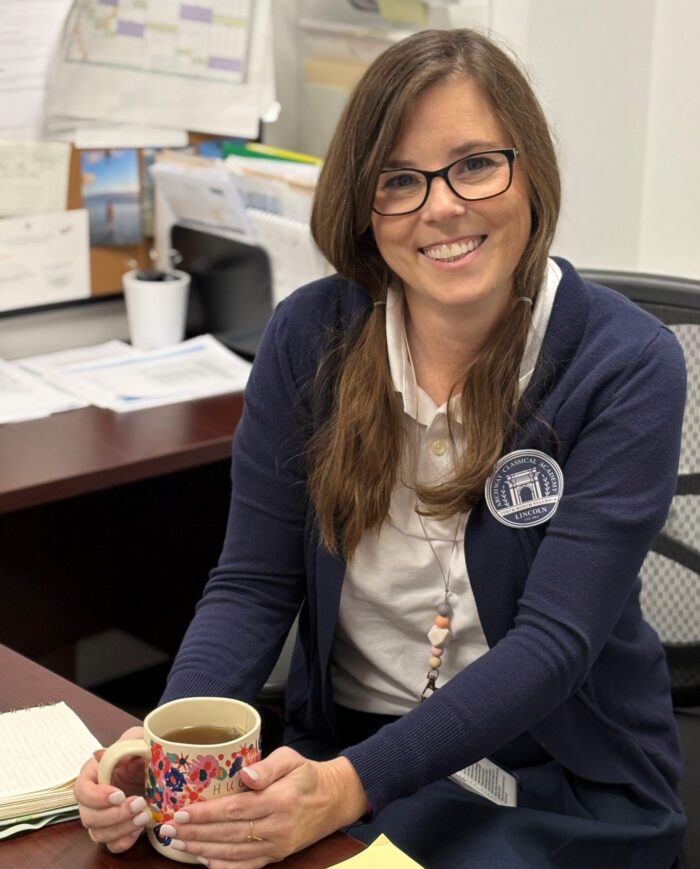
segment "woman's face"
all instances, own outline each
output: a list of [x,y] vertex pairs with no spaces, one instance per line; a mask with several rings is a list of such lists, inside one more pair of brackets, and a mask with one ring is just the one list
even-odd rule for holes
[[[466,201],[456,196],[442,178],[433,178],[428,199],[418,212],[397,216],[372,215],[373,232],[380,253],[392,271],[402,280],[408,304],[415,311],[427,305],[453,309],[457,306],[496,317],[507,309],[512,295],[514,271],[525,249],[531,230],[530,206],[526,180],[516,160],[511,187],[504,193],[488,200]],[[483,150],[512,147],[513,143],[495,114],[486,95],[478,83],[469,76],[430,85],[414,102],[385,168],[397,167],[436,170],[463,156]]]

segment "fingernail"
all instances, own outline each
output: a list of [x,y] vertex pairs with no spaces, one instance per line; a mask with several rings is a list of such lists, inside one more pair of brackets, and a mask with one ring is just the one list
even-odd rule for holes
[[139,827],[142,827],[146,824],[150,817],[149,813],[145,811],[133,818],[133,824]]
[[120,805],[126,799],[126,795],[121,791],[115,791],[109,795],[108,799],[111,804],[115,806]]
[[161,835],[172,838],[176,836],[177,834],[176,828],[169,824],[162,824],[159,831]]
[[170,843],[170,847],[177,850],[182,851],[186,850],[186,846],[184,841],[177,839],[173,839]]
[[179,810],[173,814],[173,820],[177,823],[188,823],[191,819],[189,812],[183,810]]
[[259,778],[259,773],[253,768],[245,768],[246,773],[252,780],[257,781]]
[[132,801],[129,807],[131,812],[135,814],[142,811],[146,806],[146,800],[142,797],[138,797]]
[[202,864],[206,866],[210,865],[209,864],[208,860],[206,858],[199,856],[201,857],[197,857],[197,861]]

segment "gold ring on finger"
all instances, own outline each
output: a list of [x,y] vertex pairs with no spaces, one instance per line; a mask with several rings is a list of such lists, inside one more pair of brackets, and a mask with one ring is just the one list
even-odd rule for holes
[[250,832],[246,839],[247,842],[259,841],[263,841],[263,838],[256,835],[254,830],[253,821],[251,820],[249,821],[250,827]]
[[87,828],[88,837],[94,844],[98,845],[100,844],[96,838],[95,837],[91,829]]

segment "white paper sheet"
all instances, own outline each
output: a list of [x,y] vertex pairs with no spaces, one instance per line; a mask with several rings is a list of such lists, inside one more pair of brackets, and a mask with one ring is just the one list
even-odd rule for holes
[[255,229],[258,244],[265,250],[270,261],[272,276],[273,302],[275,305],[295,289],[314,280],[334,273],[334,269],[321,254],[312,238],[308,223],[303,223],[261,211],[250,209],[248,213]]
[[191,339],[169,348],[139,353],[130,356],[65,366],[45,373],[51,382],[81,396],[92,403],[119,412],[129,411],[229,392],[244,390],[252,364],[230,351],[209,335]]
[[313,194],[320,170],[320,166],[275,160],[264,160],[252,158],[244,158],[232,155],[226,158],[225,164],[233,174],[246,206],[308,223],[311,213]]
[[18,141],[0,140],[0,217],[61,211],[66,208],[68,188],[71,150],[69,144],[62,142]]
[[57,42],[61,26],[67,15],[72,0],[2,0],[0,8],[0,128],[3,137],[22,138],[34,138],[41,135],[47,76],[52,52]]
[[80,815],[76,805],[59,809],[55,809],[27,816],[22,816],[18,819],[0,821],[0,840],[9,838],[20,833],[38,829],[49,825],[77,819]]
[[124,356],[131,356],[139,353],[129,344],[116,338],[99,344],[92,345],[47,353],[15,360],[16,364],[22,368],[40,375],[68,365]]
[[159,193],[166,200],[172,219],[221,227],[233,232],[249,236],[252,230],[240,192],[231,173],[224,168],[192,166],[183,163],[157,162],[149,169]]
[[0,781],[0,798],[12,797],[61,786],[76,778],[82,766],[94,751],[101,747],[99,742],[75,713],[63,701],[55,704],[24,709],[0,714],[0,743],[3,747],[3,766]]
[[62,389],[52,385],[36,374],[22,369],[18,364],[0,360],[0,423],[17,422],[49,416],[54,413],[86,406],[87,402],[76,397]]
[[85,209],[80,209],[48,214],[0,219],[0,310],[16,309],[86,297],[90,294],[88,217]]
[[159,0],[76,0],[64,31],[61,48],[56,57],[47,104],[50,115],[104,120],[178,128],[254,138],[258,135],[260,119],[275,99],[270,0],[205,0],[199,3],[164,3]]
[[73,140],[75,147],[79,149],[132,148],[178,148],[187,147],[189,140],[186,130],[176,130],[165,128],[110,124],[103,126],[93,126],[75,129]]

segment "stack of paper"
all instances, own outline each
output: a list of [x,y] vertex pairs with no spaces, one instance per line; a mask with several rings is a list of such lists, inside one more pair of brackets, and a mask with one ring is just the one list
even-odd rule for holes
[[73,784],[82,766],[100,744],[75,713],[63,701],[55,704],[14,711],[0,714],[0,743],[3,747],[3,774],[0,780],[0,839],[31,829],[78,816],[73,792]]
[[[157,210],[161,224],[165,218],[167,224],[177,221],[220,228],[249,239],[252,232],[241,193],[231,173],[218,161],[205,161],[201,158],[188,155],[179,155],[176,160],[156,162],[150,170],[156,185],[157,199]],[[167,215],[161,215],[163,208],[167,208]]]
[[0,423],[15,422],[45,417],[55,413],[87,406],[90,401],[51,382],[50,373],[65,365],[133,354],[137,352],[125,342],[115,340],[92,346],[28,357],[12,362],[0,361]]
[[0,423],[16,422],[48,416],[54,413],[84,406],[85,402],[46,382],[35,374],[22,370],[18,364],[0,360]]
[[227,168],[232,174],[243,198],[246,208],[255,208],[307,223],[310,219],[313,195],[320,171],[320,165],[279,160],[266,160],[230,155],[225,162]]
[[252,365],[230,351],[208,334],[167,348],[118,356],[91,361],[53,367],[44,371],[44,375],[51,383],[92,404],[119,412],[128,411],[194,399],[212,395],[244,390]]

